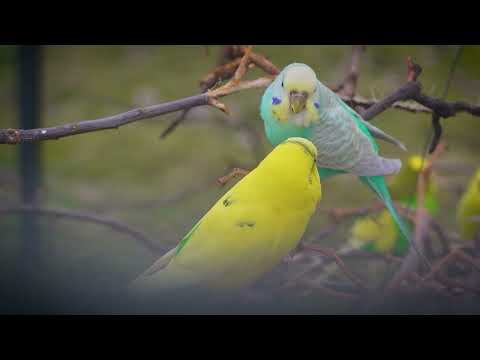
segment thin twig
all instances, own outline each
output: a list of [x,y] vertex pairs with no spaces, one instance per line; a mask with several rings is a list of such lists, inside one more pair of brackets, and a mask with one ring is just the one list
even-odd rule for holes
[[208,94],[202,94],[166,103],[133,109],[123,113],[99,119],[82,121],[48,128],[41,128],[24,130],[18,129],[0,129],[0,144],[16,144],[28,142],[57,139],[64,137],[102,130],[113,129],[117,129],[121,126],[141,120],[146,119],[192,107],[206,105],[208,104],[210,99]]
[[335,90],[339,95],[344,96],[348,98],[352,98],[355,94],[359,75],[359,65],[361,54],[365,51],[366,47],[365,45],[354,45],[352,48],[351,62],[350,63],[349,70],[346,77],[341,83]]
[[[442,136],[443,131],[440,120],[440,116],[437,112],[433,112],[432,116],[432,120],[433,134],[431,143],[429,149],[429,153],[433,153],[437,146]],[[445,87],[444,92],[441,99],[444,100],[446,99],[453,77],[455,71],[463,48],[463,46],[458,46],[454,59],[452,63],[447,81]]]
[[333,258],[344,274],[355,284],[362,290],[369,290],[366,286],[357,276],[350,272],[345,264],[336,253],[335,251],[331,250],[327,250],[317,246],[309,244],[302,244],[302,247],[306,249],[318,252],[324,255],[324,256]]
[[160,139],[164,139],[170,134],[183,122],[184,122],[187,117],[188,113],[192,108],[188,108],[183,110],[180,115],[178,115],[160,135]]
[[321,283],[315,283],[309,282],[311,283],[308,283],[310,289],[318,290],[327,295],[332,296],[336,298],[340,298],[350,300],[354,300],[358,299],[359,295],[357,294],[341,291],[333,289],[330,287],[326,286]]
[[129,235],[154,254],[164,253],[166,249],[162,246],[157,244],[141,232],[128,226],[117,220],[93,214],[68,210],[48,209],[29,206],[13,206],[11,207],[0,208],[0,214],[4,214],[29,213],[36,216],[51,216],[57,218],[66,218],[103,225],[107,226],[116,231]]
[[230,173],[217,179],[217,183],[222,186],[223,186],[233,179],[234,178],[236,178],[240,176],[243,176],[249,173],[251,171],[239,168],[234,168]]

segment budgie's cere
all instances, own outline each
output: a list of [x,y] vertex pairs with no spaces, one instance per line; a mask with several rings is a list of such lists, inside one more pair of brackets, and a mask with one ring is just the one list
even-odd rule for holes
[[301,238],[321,196],[321,188],[315,161],[317,153],[315,146],[308,140],[301,138],[291,138],[279,145],[252,171],[225,194],[218,201],[184,238],[177,247],[166,254],[132,284],[131,289],[139,293],[195,287],[223,290],[237,289],[250,285],[280,262],[288,253],[296,247]]
[[480,233],[480,168],[470,180],[469,184],[458,205],[457,212],[457,222],[459,227],[461,239],[464,240],[474,240]]

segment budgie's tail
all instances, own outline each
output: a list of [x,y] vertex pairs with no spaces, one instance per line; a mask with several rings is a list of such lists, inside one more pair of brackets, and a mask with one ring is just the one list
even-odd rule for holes
[[412,239],[410,230],[403,220],[400,217],[394,206],[384,178],[383,176],[372,176],[370,177],[359,177],[362,182],[364,183],[377,194],[384,203],[386,207],[390,213],[394,221],[397,225],[400,231],[403,236],[415,250],[419,256],[426,264],[431,269],[431,265],[427,258],[420,252],[415,244]]
[[129,289],[132,293],[143,294],[145,295],[160,294],[171,292],[179,291],[190,286],[195,283],[195,278],[198,276],[189,270],[176,267],[169,268],[168,266],[158,271],[153,273],[146,272],[130,283]]

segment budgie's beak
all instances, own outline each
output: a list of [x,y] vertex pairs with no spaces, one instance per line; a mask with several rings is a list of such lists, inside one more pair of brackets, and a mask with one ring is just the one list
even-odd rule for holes
[[308,96],[308,94],[304,92],[299,92],[293,91],[289,93],[289,99],[291,111],[295,113],[299,113],[304,110]]

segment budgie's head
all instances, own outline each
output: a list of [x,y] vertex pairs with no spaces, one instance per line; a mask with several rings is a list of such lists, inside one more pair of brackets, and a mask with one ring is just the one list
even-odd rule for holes
[[287,67],[284,71],[284,75],[282,81],[282,87],[287,96],[289,103],[289,107],[292,112],[297,114],[305,110],[308,99],[311,99],[316,89],[317,80],[316,75],[310,67],[304,64],[294,63]]
[[[269,179],[275,179],[275,183],[284,190],[289,189],[294,192],[297,191],[304,191],[306,182],[307,182],[307,188],[313,188],[320,197],[320,181],[316,164],[317,150],[314,144],[307,139],[300,137],[292,137],[287,139],[273,149],[271,153],[262,161],[257,168],[268,173]],[[271,180],[268,185],[272,186]]]
[[309,140],[305,138],[299,137],[292,137],[287,139],[282,143],[287,144],[297,144],[304,148],[305,151],[311,156],[314,161],[318,155],[317,149],[315,145]]
[[293,63],[284,68],[272,84],[271,101],[271,107],[273,115],[277,120],[283,122],[290,121],[295,123],[300,126],[308,127],[317,117],[318,104],[315,104],[314,100],[318,82],[314,71],[308,65],[297,63]]

